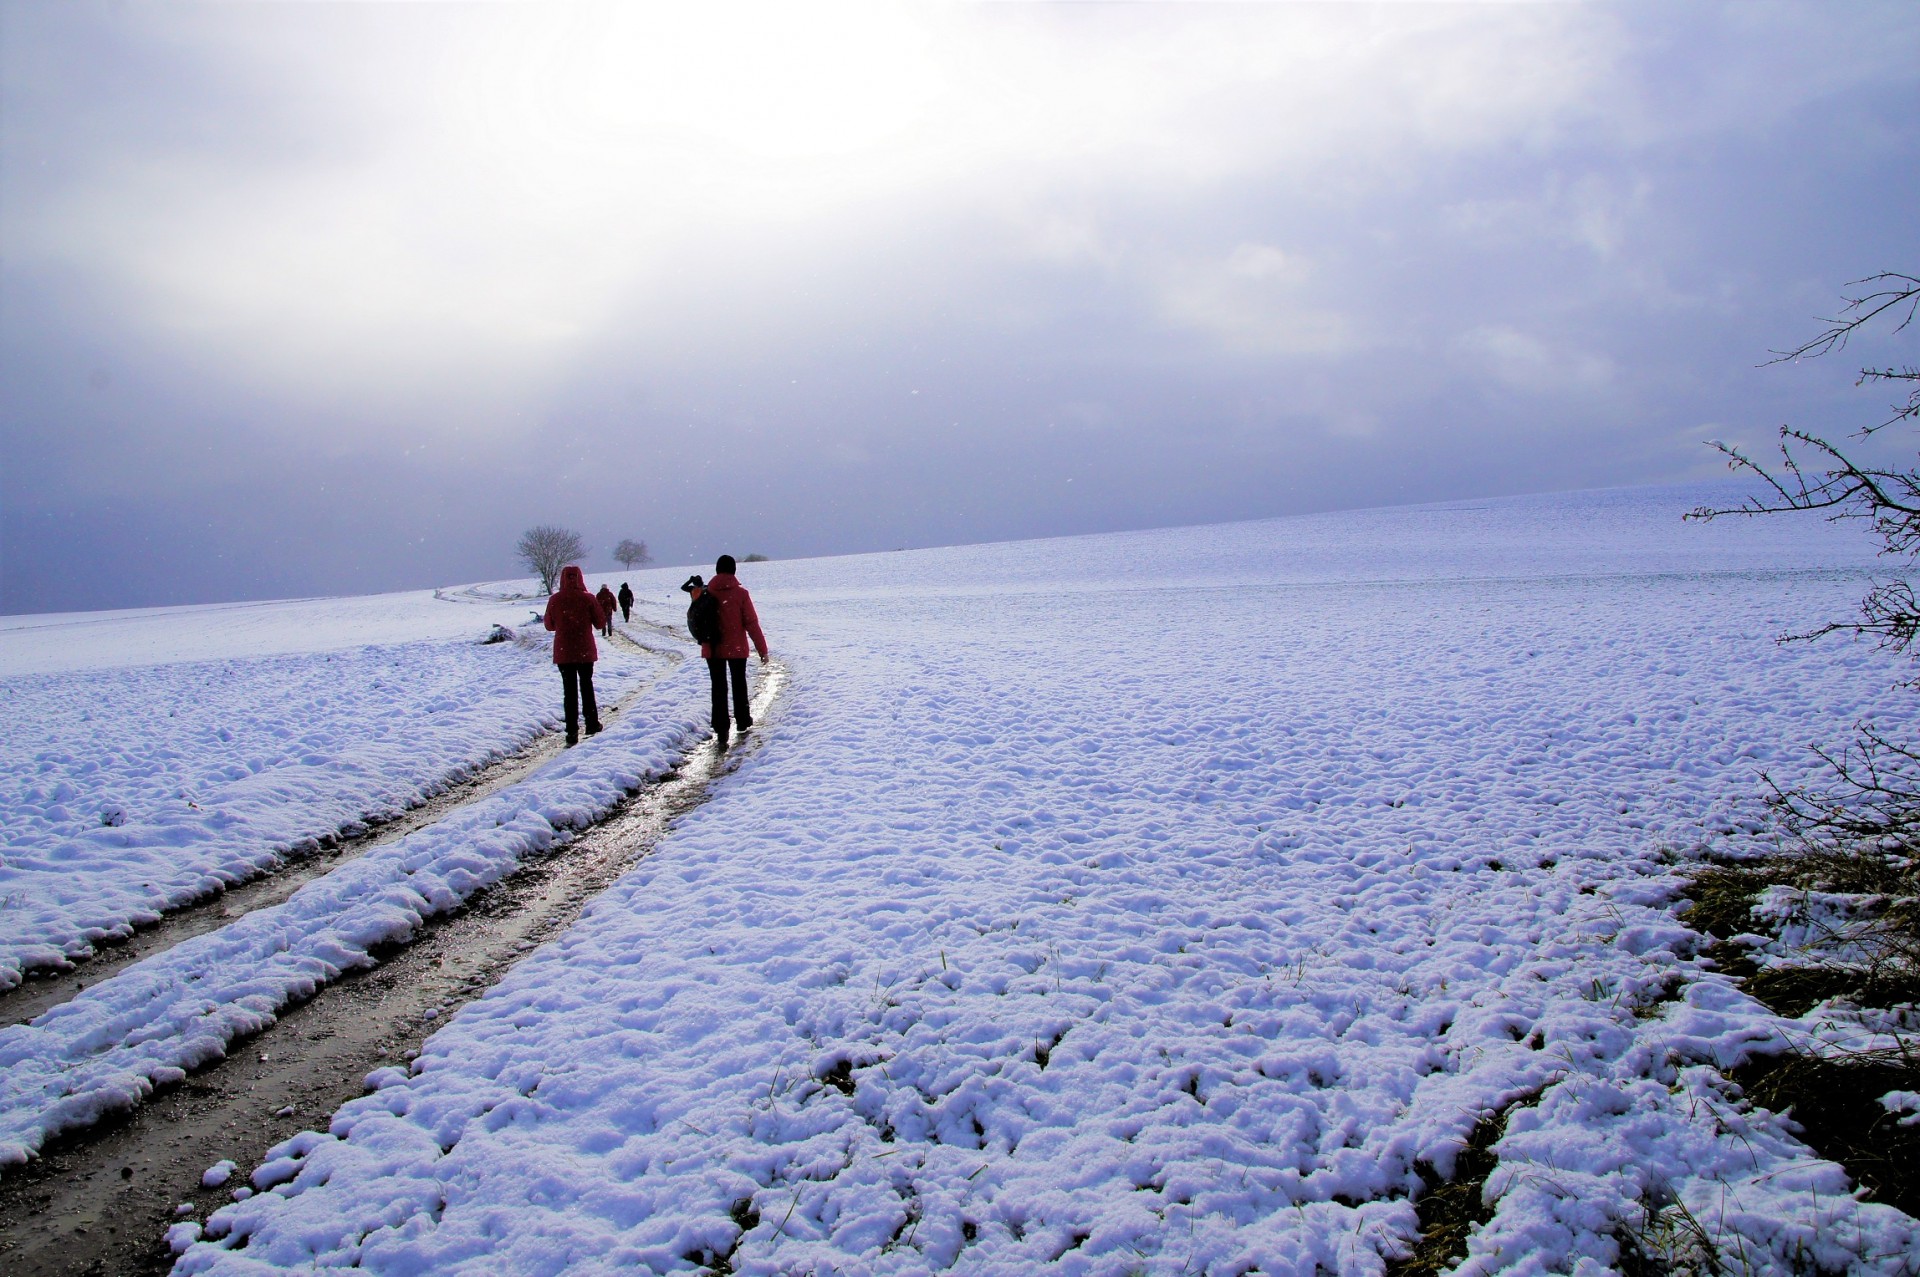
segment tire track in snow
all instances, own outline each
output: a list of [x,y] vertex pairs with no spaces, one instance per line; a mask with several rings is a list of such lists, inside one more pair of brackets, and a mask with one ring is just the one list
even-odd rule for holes
[[166,1273],[174,1260],[163,1239],[167,1225],[204,1216],[231,1199],[244,1175],[213,1189],[200,1185],[202,1171],[226,1158],[245,1168],[263,1163],[270,1148],[365,1092],[368,1072],[406,1063],[445,1017],[486,992],[524,955],[567,929],[589,902],[656,847],[677,820],[706,800],[716,780],[762,746],[770,728],[768,711],[783,689],[787,670],[777,662],[764,668],[753,698],[757,727],[723,754],[707,739],[687,752],[671,772],[646,785],[601,822],[549,855],[528,859],[518,871],[424,924],[411,941],[381,952],[379,966],[346,972],[252,1037],[231,1041],[225,1055],[133,1108],[50,1140],[33,1163],[0,1172],[0,1266],[23,1277]]
[[[64,968],[33,968],[21,984],[0,991],[0,1027],[28,1023],[89,987],[191,938],[213,931],[251,912],[285,902],[296,890],[369,852],[426,827],[529,776],[565,751],[562,733],[557,728],[451,784],[423,802],[386,820],[362,820],[360,833],[326,834],[310,854],[291,856],[232,886],[167,912],[156,924],[140,927],[123,939],[99,939],[92,955],[75,958]],[[616,630],[622,646],[668,660],[667,673],[686,656],[684,652],[640,642]],[[608,709],[611,718],[636,702],[658,681],[658,676],[634,688]]]

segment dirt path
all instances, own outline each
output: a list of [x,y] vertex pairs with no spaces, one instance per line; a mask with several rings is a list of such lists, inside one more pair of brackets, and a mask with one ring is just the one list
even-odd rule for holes
[[[494,985],[523,954],[569,927],[586,904],[654,848],[678,818],[705,800],[715,779],[763,745],[769,709],[784,683],[785,670],[777,663],[762,672],[753,702],[760,727],[722,754],[707,740],[682,759],[677,770],[646,787],[603,822],[422,928],[411,943],[385,955],[377,968],[348,973],[252,1039],[233,1044],[227,1056],[126,1113],[50,1141],[39,1159],[0,1178],[0,1270],[23,1277],[166,1273],[173,1262],[162,1237],[169,1223],[200,1219],[228,1200],[272,1145],[303,1129],[319,1128],[339,1105],[363,1093],[364,1075],[383,1065],[405,1064],[443,1018]],[[201,1172],[224,1158],[242,1167],[223,1188],[201,1188]]]
[[[158,923],[137,930],[125,940],[99,942],[93,955],[63,969],[42,968],[29,971],[24,982],[0,993],[0,1027],[26,1023],[134,964],[193,937],[214,930],[247,913],[283,902],[301,887],[356,858],[444,818],[450,812],[520,781],[565,751],[562,736],[558,731],[544,733],[519,751],[494,762],[403,813],[344,836],[328,835],[314,853],[285,860],[255,877],[165,914]],[[615,631],[625,647],[669,659],[669,667],[684,658],[684,653],[638,641]],[[651,679],[608,709],[609,717],[618,713],[646,691]]]

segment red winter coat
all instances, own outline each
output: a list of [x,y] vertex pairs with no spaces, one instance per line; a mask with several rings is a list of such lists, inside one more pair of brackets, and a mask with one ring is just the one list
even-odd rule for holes
[[609,624],[617,606],[617,600],[613,593],[604,583],[595,596],[597,602],[602,610],[604,619],[602,625]]
[[706,582],[706,589],[717,601],[721,640],[714,651],[714,645],[702,644],[701,655],[708,658],[744,659],[749,655],[748,636],[764,662],[767,657],[768,649],[750,595],[733,574],[716,574]]
[[579,566],[567,565],[562,571],[558,590],[549,599],[544,618],[545,629],[554,632],[553,659],[555,665],[597,662],[597,647],[594,641],[594,631],[606,623],[606,616],[594,595],[588,592]]

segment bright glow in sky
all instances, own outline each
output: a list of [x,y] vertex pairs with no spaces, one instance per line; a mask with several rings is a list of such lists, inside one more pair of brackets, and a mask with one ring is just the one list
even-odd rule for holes
[[1847,278],[1911,262],[1920,21],[1910,4],[690,5],[129,5],[24,0],[0,10],[0,372],[6,375],[0,610],[85,606],[102,578],[128,577],[126,603],[415,585],[509,573],[513,535],[532,521],[566,521],[601,548],[630,535],[691,561],[727,548],[788,555],[1256,516],[1312,508],[1693,477],[1711,465],[1701,438],[1763,434],[1794,413],[1843,410],[1847,367],[1754,373],[1766,349],[1801,337]]

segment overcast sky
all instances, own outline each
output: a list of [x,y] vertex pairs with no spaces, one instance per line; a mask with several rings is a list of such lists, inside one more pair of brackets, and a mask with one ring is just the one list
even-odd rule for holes
[[784,557],[1228,520],[1314,510],[1697,478],[1722,472],[1704,439],[1764,442],[1782,421],[1842,434],[1883,415],[1885,394],[1852,386],[1861,361],[1914,358],[1915,340],[1869,341],[1827,362],[1758,369],[1768,350],[1811,336],[1850,278],[1920,265],[1920,6],[1913,4],[900,5],[157,4],[6,0],[0,18],[0,613],[382,590],[517,575],[511,545],[534,522],[577,528],[605,566],[619,537],[643,538],[669,564],[753,551]]

